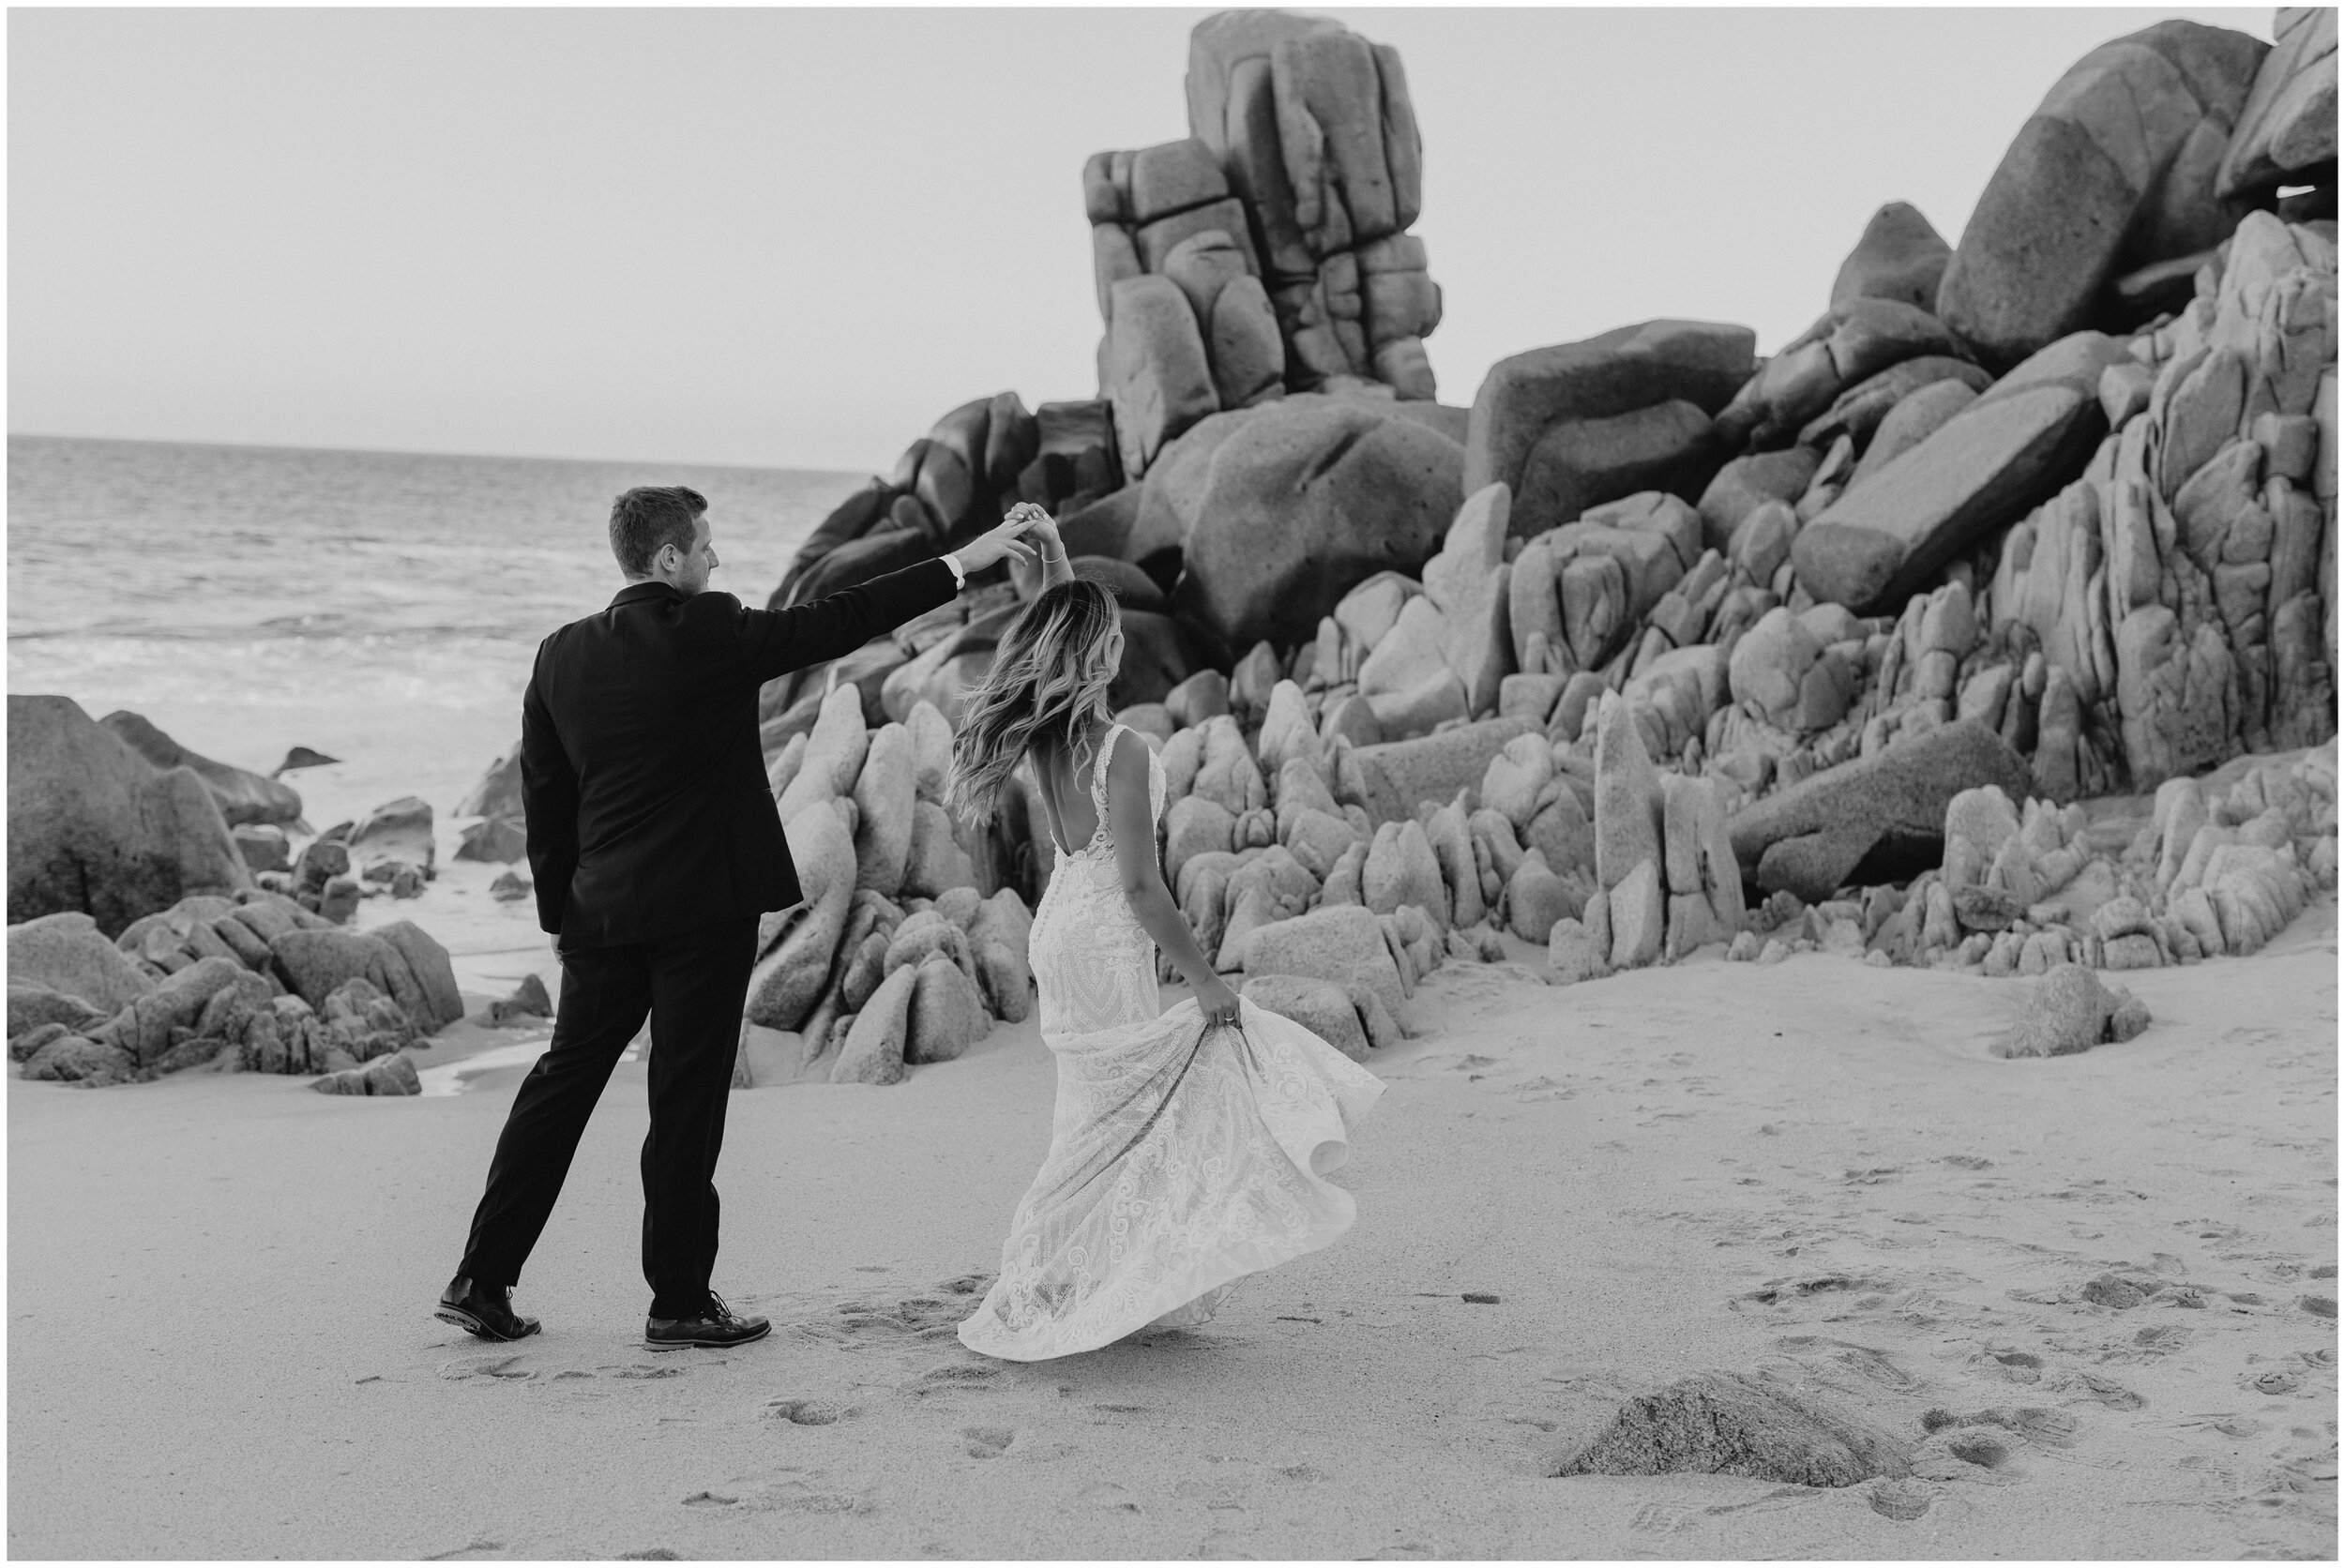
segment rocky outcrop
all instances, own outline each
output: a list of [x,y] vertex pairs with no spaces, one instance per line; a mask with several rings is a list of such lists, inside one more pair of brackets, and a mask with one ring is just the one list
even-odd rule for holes
[[[1799,532],[1791,555],[1799,582],[1814,599],[1844,605],[1862,614],[1899,606],[1936,571],[1989,531],[2015,521],[2080,470],[2108,429],[2095,378],[2083,387],[2056,379],[1975,400],[1921,441],[1843,494]],[[2086,352],[2112,364],[2125,354],[2117,341],[2091,333],[2084,341],[2044,351],[2065,358]]]
[[1430,400],[1436,389],[1422,340],[1441,320],[1441,293],[1427,274],[1424,243],[1409,234],[1421,203],[1421,143],[1399,53],[1369,41],[1331,20],[1273,10],[1218,12],[1192,32],[1187,83],[1190,136],[1218,164],[1259,249],[1257,264],[1286,348],[1287,384],[1297,391],[1352,379],[1379,382],[1404,399]]
[[1586,507],[1640,490],[1663,489],[1696,501],[1729,453],[1709,423],[1753,375],[1755,335],[1747,328],[1709,323],[1657,321],[1611,331],[1588,340],[1516,354],[1493,366],[1475,398],[1465,445],[1463,483],[1468,491],[1505,482],[1515,493],[1512,531],[1526,537],[1577,519]]
[[[1045,423],[1012,391],[966,402],[941,418],[926,436],[911,445],[887,476],[874,478],[834,509],[807,539],[768,604],[777,609],[815,599],[949,550],[953,544],[994,525],[1009,504],[1025,498],[1056,507],[1078,505],[1121,482],[1105,469],[1110,419],[1103,405],[1050,405],[1051,451],[1044,452]],[[1054,492],[1053,483],[1097,486]],[[770,701],[778,712],[787,701]]]
[[1415,571],[1438,547],[1460,504],[1460,449],[1452,440],[1370,400],[1292,398],[1237,417],[1214,452],[1182,539],[1185,572],[1177,600],[1186,611],[1234,647],[1264,640],[1290,646],[1309,640],[1349,584],[1383,569]]
[[2091,323],[2104,281],[2145,264],[2204,251],[2227,237],[2238,216],[2218,198],[2216,179],[2268,47],[2244,33],[2171,20],[2092,50],[2063,76],[2020,131],[1981,195],[1943,278],[1936,310],[1993,369],[2006,368]]
[[2024,765],[1993,731],[1974,720],[1940,728],[1903,745],[1821,772],[1748,807],[1732,818],[1728,827],[1737,862],[1763,892],[1787,891],[1810,903],[1831,897],[1868,855],[1877,852],[1892,862],[1925,865],[1936,859],[1949,803],[1966,789],[1990,784],[2022,796],[2031,778]]
[[10,695],[8,701],[8,913],[11,923],[71,909],[90,914],[102,931],[118,932],[139,915],[196,893],[232,894],[252,882],[211,791],[190,767],[159,770],[66,697]]
[[2337,156],[2337,16],[2334,7],[2281,8],[2275,11],[2275,44],[2260,64],[2245,104],[2240,110],[2215,182],[2215,195],[2228,201],[2271,192],[2287,183],[2315,183],[2325,169],[2334,203],[2334,168]]
[[269,777],[206,758],[183,746],[141,715],[117,710],[98,721],[159,771],[184,766],[194,772],[213,795],[230,827],[261,822],[284,827],[300,822],[302,807],[298,792]]

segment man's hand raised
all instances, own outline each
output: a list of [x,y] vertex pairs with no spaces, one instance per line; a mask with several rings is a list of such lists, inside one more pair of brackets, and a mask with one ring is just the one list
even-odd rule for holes
[[1007,558],[1025,563],[1033,558],[1033,548],[1021,539],[1045,514],[1040,507],[1022,503],[1013,507],[1001,524],[954,551],[965,574],[972,576]]

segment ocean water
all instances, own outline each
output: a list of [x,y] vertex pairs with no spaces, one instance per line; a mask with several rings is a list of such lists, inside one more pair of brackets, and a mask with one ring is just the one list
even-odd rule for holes
[[318,823],[400,793],[420,793],[444,813],[519,732],[519,702],[537,641],[560,625],[601,607],[621,585],[604,534],[611,499],[631,485],[686,483],[706,495],[719,564],[711,585],[762,605],[801,541],[864,474],[82,440],[9,436],[7,551],[9,692],[69,695],[95,717],[120,707],[139,711],[196,751],[265,773],[298,744],[345,760],[295,778]]

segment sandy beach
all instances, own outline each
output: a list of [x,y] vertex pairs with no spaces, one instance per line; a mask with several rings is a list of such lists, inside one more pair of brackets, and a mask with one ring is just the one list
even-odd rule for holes
[[[1771,969],[1700,961],[1556,990],[1522,965],[1446,964],[1414,999],[1417,1036],[1371,1062],[1391,1086],[1343,1176],[1362,1218],[1339,1246],[1244,1284],[1211,1327],[1032,1366],[983,1361],[952,1336],[1047,1140],[1052,1065],[1030,1021],[890,1088],[801,1086],[735,1092],[720,1183],[728,1210],[718,1287],[778,1325],[770,1340],[733,1352],[645,1353],[636,1243],[644,1067],[621,1066],[516,1301],[547,1329],[511,1349],[479,1345],[431,1319],[516,1078],[543,1031],[453,1028],[417,1059],[442,1088],[464,1061],[503,1061],[449,1095],[328,1099],[282,1078],[199,1076],[101,1093],[10,1080],[10,1554],[22,1557],[1389,1557],[2315,1558],[2336,1554],[2336,898],[2329,895],[2256,957],[2127,975],[2156,1021],[2139,1040],[2046,1062],[1989,1057],[2027,984],[1804,956]],[[1915,1477],[1824,1490],[1718,1476],[1548,1478],[1627,1397],[1707,1369],[1769,1372],[1912,1444]],[[522,910],[489,901],[484,868],[451,867],[418,905],[370,901],[361,922],[411,914],[445,936],[474,1002],[551,961]],[[2083,1297],[2107,1274],[2191,1287],[2126,1309]],[[1927,1411],[2003,1417],[1923,1436]]]

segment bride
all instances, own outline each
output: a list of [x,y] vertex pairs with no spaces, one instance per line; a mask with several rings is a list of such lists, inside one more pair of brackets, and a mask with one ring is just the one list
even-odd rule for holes
[[[1332,1244],[1353,1224],[1354,1199],[1323,1178],[1346,1160],[1350,1129],[1384,1091],[1378,1079],[1303,1027],[1244,1001],[1215,972],[1165,885],[1156,855],[1166,776],[1145,738],[1111,720],[1106,698],[1124,647],[1118,610],[1107,588],[1074,577],[1051,520],[1040,518],[1027,536],[1040,548],[1045,584],[1010,629],[956,737],[950,804],[967,814],[987,810],[1021,758],[1032,762],[1057,858],[1030,934],[1043,1041],[1057,1059],[1057,1089],[1050,1153],[1014,1215],[995,1284],[958,1334],[969,1349],[1007,1360],[1035,1361],[1096,1349],[1140,1330],[1203,1324],[1236,1279]],[[1156,948],[1161,947],[1196,994],[1159,1013]]]

